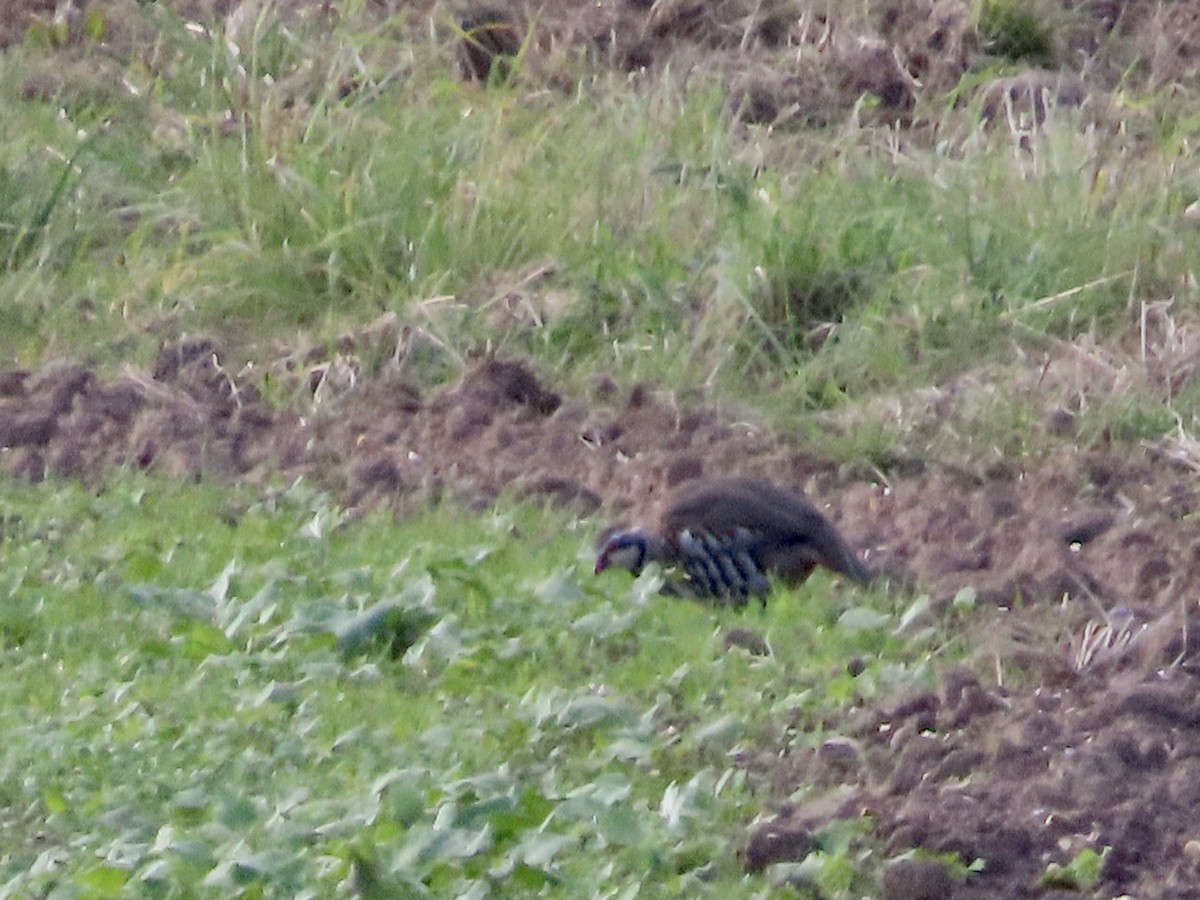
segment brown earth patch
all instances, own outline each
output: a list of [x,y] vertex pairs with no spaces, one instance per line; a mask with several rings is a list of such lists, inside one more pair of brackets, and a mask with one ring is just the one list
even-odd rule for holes
[[[345,5],[327,0],[283,0],[272,8],[288,28],[323,33],[335,22],[427,43],[431,30],[442,36],[446,65],[468,80],[485,82],[496,61],[503,74],[518,69],[529,86],[575,89],[581,59],[628,74],[635,89],[641,72],[668,73],[683,85],[723,85],[732,108],[744,121],[768,125],[827,124],[847,121],[920,126],[909,135],[944,134],[942,118],[951,95],[956,104],[981,95],[987,118],[999,118],[1004,104],[1030,108],[1039,125],[1047,104],[1103,106],[1109,91],[1134,84],[1176,90],[1193,83],[1199,70],[1200,16],[1186,4],[1165,4],[1152,0],[1075,0],[1031,6],[1052,38],[1054,72],[1020,72],[990,83],[976,77],[1001,62],[977,30],[977,6],[963,0],[889,0],[867,5],[735,0],[713,4],[688,0],[575,0],[533,7],[521,0],[378,2]],[[26,40],[49,53],[29,61],[22,88],[26,100],[50,100],[63,94],[97,98],[123,93],[122,70],[153,45],[173,12],[200,32],[219,30],[234,46],[254,39],[259,7],[234,0],[177,0],[149,5],[132,0],[59,1],[13,0],[0,24],[0,51]],[[286,106],[316,103],[328,90],[323,67],[302,66],[275,79]],[[382,39],[372,48],[383,70],[390,71],[403,47],[399,39],[392,54]],[[369,84],[371,73],[346,74],[339,95],[346,96]]]
[[[219,346],[196,339],[165,347],[151,371],[108,380],[77,364],[0,374],[0,466],[18,477],[102,479],[112,467],[138,468],[175,477],[265,480],[303,475],[336,491],[351,508],[406,507],[444,497],[481,509],[505,492],[634,519],[647,514],[671,484],[704,474],[757,473],[801,488],[829,512],[874,567],[930,595],[935,607],[971,588],[983,608],[972,619],[988,678],[961,668],[947,672],[940,691],[862,709],[840,744],[747,763],[789,797],[802,784],[814,791],[812,802],[786,808],[751,839],[745,857],[751,869],[804,857],[816,827],[834,817],[872,815],[879,833],[897,850],[916,847],[986,860],[987,868],[953,890],[954,897],[1041,896],[1038,878],[1049,862],[1066,863],[1083,848],[1113,847],[1103,878],[1104,891],[1184,897],[1199,875],[1193,811],[1200,755],[1200,709],[1195,702],[1193,635],[1200,621],[1182,602],[1200,591],[1200,553],[1191,519],[1200,503],[1195,471],[1141,450],[1057,452],[1035,461],[991,467],[986,473],[934,464],[903,477],[870,476],[808,452],[787,434],[730,418],[715,408],[683,407],[644,385],[623,391],[609,379],[598,380],[592,398],[565,396],[546,387],[527,363],[485,359],[448,387],[421,393],[397,371],[364,382],[340,356],[291,373],[314,392],[310,408],[286,411],[267,405],[251,377],[227,370]],[[891,896],[915,896],[944,880],[924,866],[888,868]]]
[[[1056,896],[1043,878],[1049,864],[1065,865],[1083,850],[1111,848],[1098,885],[1084,896],[1193,897],[1200,873],[1194,816],[1200,761],[1200,720],[1195,701],[1196,643],[1187,637],[1200,622],[1169,613],[1157,622],[1125,632],[1134,636],[1118,650],[1078,667],[1046,658],[1025,667],[1022,689],[1010,690],[986,683],[965,667],[944,673],[940,690],[864,710],[855,732],[860,749],[849,765],[814,748],[768,764],[769,775],[783,792],[813,785],[812,800],[785,806],[753,835],[746,853],[750,867],[798,858],[786,849],[833,819],[872,816],[876,829],[896,851],[913,847],[985,861],[985,869],[963,882],[942,874],[938,896],[959,898]],[[922,893],[885,892],[885,896],[927,896]]]

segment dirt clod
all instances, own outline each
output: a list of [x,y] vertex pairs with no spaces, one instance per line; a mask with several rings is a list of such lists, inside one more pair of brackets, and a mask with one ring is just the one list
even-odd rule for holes
[[885,868],[883,876],[883,897],[887,900],[943,900],[952,896],[956,883],[944,864],[932,860],[899,860],[890,864]]
[[737,647],[752,655],[759,656],[770,656],[770,647],[765,637],[756,631],[745,628],[732,628],[727,631],[723,638],[723,647],[727,651]]
[[744,855],[747,869],[751,871],[760,871],[773,863],[792,860],[801,860],[816,848],[816,844],[812,832],[802,823],[790,822],[782,817],[758,830],[751,838]]

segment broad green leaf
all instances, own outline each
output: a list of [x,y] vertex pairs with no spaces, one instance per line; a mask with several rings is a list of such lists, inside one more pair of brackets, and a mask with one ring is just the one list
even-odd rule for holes
[[698,744],[718,743],[724,745],[731,744],[745,733],[745,723],[730,714],[719,718],[694,730],[691,736],[693,741]]
[[590,695],[583,695],[570,700],[557,717],[558,725],[569,728],[587,728],[603,724],[632,724],[636,719],[634,712],[625,704],[606,697]]
[[210,596],[217,607],[223,607],[230,599],[230,589],[232,578],[239,572],[240,567],[236,560],[230,560],[223,569],[206,593]]
[[564,569],[558,571],[535,586],[534,595],[544,603],[559,604],[567,606],[578,604],[585,600],[585,595],[572,570]]
[[636,847],[644,845],[649,839],[649,832],[646,822],[635,810],[625,805],[610,806],[601,811],[595,820],[597,832],[609,843],[617,846]]
[[839,628],[851,634],[882,629],[889,623],[890,619],[888,615],[864,606],[856,606],[847,610],[840,615],[837,622]]
[[952,608],[956,610],[969,610],[975,608],[977,597],[977,593],[975,588],[969,586],[961,589],[956,593],[951,603]]
[[180,648],[185,657],[195,660],[201,660],[211,656],[227,654],[234,648],[221,630],[204,622],[193,621],[184,623],[175,630],[173,643]]
[[542,869],[549,865],[560,851],[577,843],[575,838],[565,835],[540,832],[531,832],[520,841],[517,852],[522,862],[535,869]]
[[381,601],[361,613],[338,624],[335,630],[338,651],[345,656],[352,656],[364,652],[372,647],[383,645],[389,647],[393,656],[401,655],[416,643],[418,638],[436,619],[436,613],[423,607],[402,605],[401,601],[393,599]]
[[129,587],[130,592],[136,603],[148,608],[179,616],[211,621],[215,620],[216,608],[211,596],[205,592],[190,588],[168,588],[150,584],[134,584]]
[[916,622],[925,618],[931,608],[931,600],[928,594],[921,594],[904,611],[895,630],[895,634],[904,634]]
[[162,560],[158,554],[144,551],[136,551],[127,558],[125,565],[125,579],[136,582],[152,581],[160,576],[164,568]]
[[88,896],[97,898],[120,897],[131,873],[126,869],[105,865],[97,865],[86,870],[75,879],[77,884],[86,890]]

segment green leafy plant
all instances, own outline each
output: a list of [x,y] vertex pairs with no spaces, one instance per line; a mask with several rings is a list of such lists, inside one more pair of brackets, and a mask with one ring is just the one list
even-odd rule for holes
[[[0,768],[13,805],[37,811],[26,823],[9,823],[0,875],[15,891],[34,892],[58,885],[97,895],[139,887],[168,894],[197,883],[212,893],[283,897],[353,881],[363,895],[439,896],[511,886],[559,892],[712,890],[731,897],[757,895],[765,884],[746,879],[735,853],[760,798],[759,786],[730,756],[745,743],[779,742],[776,717],[839,709],[851,696],[826,673],[849,654],[872,659],[859,685],[887,666],[890,679],[921,681],[930,652],[888,634],[892,610],[846,609],[816,581],[797,598],[781,598],[755,617],[655,595],[652,579],[614,591],[575,562],[581,539],[570,520],[515,506],[483,519],[442,509],[402,523],[381,514],[348,524],[326,495],[297,486],[261,496],[127,478],[98,493],[71,486],[7,486],[1,501],[6,689],[0,721],[8,736]],[[822,837],[824,884],[867,879],[871,861],[843,827]],[[769,659],[726,653],[713,629],[735,623],[766,629],[781,645]],[[762,702],[781,683],[793,688],[778,704]],[[61,848],[49,867],[42,848],[48,838]]]
[[1053,37],[1050,29],[1037,14],[1030,0],[984,0],[979,12],[978,30],[984,47],[991,53],[1013,61],[1027,61],[1036,65],[1050,66],[1053,62]]
[[1051,862],[1039,881],[1043,887],[1077,891],[1090,889],[1097,884],[1102,874],[1105,861],[1111,851],[1111,847],[1105,847],[1099,852],[1091,848],[1086,848],[1081,851],[1066,865]]

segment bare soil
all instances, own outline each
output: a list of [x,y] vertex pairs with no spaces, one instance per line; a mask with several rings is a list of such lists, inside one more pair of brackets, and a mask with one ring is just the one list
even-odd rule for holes
[[[599,376],[586,397],[559,393],[521,360],[484,359],[453,385],[423,392],[397,370],[361,381],[352,360],[312,358],[285,373],[311,389],[303,403],[283,407],[264,401],[256,375],[232,370],[214,341],[194,340],[165,346],[152,370],[108,378],[79,364],[0,373],[0,469],[32,481],[66,476],[96,483],[121,466],[189,479],[269,481],[304,476],[335,491],[349,507],[406,509],[444,498],[482,509],[504,492],[570,505],[602,522],[644,517],[670,486],[703,474],[762,474],[800,488],[825,509],[869,562],[903,590],[930,595],[934,612],[968,588],[980,607],[967,620],[978,648],[972,665],[947,670],[936,692],[859,704],[839,739],[817,748],[743,759],[782,799],[809,785],[808,802],[778,805],[748,837],[744,858],[750,870],[806,856],[817,828],[835,818],[871,816],[880,839],[897,852],[914,847],[986,860],[986,869],[961,883],[927,860],[894,863],[884,875],[883,896],[897,899],[1067,896],[1039,880],[1050,862],[1067,863],[1083,848],[1113,848],[1094,896],[1200,897],[1200,709],[1194,640],[1200,559],[1194,524],[1200,493],[1194,454],[1100,442],[1083,451],[1064,440],[1033,459],[914,460],[889,472],[842,466],[805,450],[793,437],[708,405],[679,405],[661,392]],[[459,9],[429,2],[367,5],[368,14],[421,27],[430,15],[447,30],[446,54],[461,54],[463,78],[479,79],[489,60],[454,43],[451,21],[505,23],[486,47],[503,54],[529,33],[526,76],[555,84],[577,52],[632,74],[669,68],[682,78],[720,78],[744,121],[777,125],[839,121],[849,114],[936,134],[938,121],[928,118],[965,74],[985,64],[986,49],[965,1],[901,0],[869,4],[871,15],[837,17],[818,4],[611,0],[540,6],[501,2]],[[1056,69],[980,81],[981,115],[1010,122],[1040,120],[1048,102],[1103,111],[1108,91],[1133,79],[1148,87],[1193,83],[1200,65],[1200,17],[1189,4],[1140,0],[1054,3]],[[22,39],[32,22],[65,55],[90,41],[83,7],[34,0],[10,3],[0,47]],[[107,53],[118,68],[143,35],[136,3],[110,0],[101,46],[89,48],[80,77],[94,81]],[[55,62],[26,81],[26,99],[39,100],[71,88],[72,68]],[[1175,392],[1200,369],[1200,351],[1188,343],[1156,377]],[[239,3],[181,2],[182,15],[236,26]],[[293,14],[315,21],[340,15],[337,4],[295,1]],[[1070,428],[1073,412],[1047,393],[1050,427]],[[749,629],[730,645],[761,646]]]

